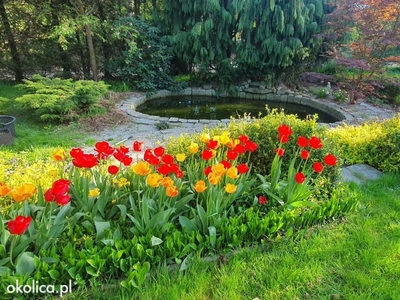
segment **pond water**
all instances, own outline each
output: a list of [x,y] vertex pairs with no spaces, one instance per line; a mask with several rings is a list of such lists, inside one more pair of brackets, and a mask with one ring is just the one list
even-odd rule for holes
[[285,103],[277,101],[252,100],[226,97],[221,98],[202,96],[173,96],[154,99],[150,99],[136,108],[137,111],[150,115],[165,117],[175,117],[185,119],[215,119],[213,120],[228,119],[231,117],[243,116],[245,113],[255,117],[260,115],[264,117],[267,113],[265,107],[267,104],[269,108],[276,108],[283,109],[286,114],[295,114],[302,119],[318,114],[318,122],[327,123],[332,123],[340,120],[331,115],[311,107],[290,103]]

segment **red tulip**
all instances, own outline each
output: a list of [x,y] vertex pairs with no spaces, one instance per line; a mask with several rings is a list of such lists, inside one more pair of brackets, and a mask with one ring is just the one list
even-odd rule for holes
[[221,163],[223,164],[225,169],[229,169],[231,167],[231,163],[230,162],[226,160],[222,160]]
[[315,162],[313,165],[313,168],[316,173],[320,173],[322,172],[324,168],[323,164],[319,162]]
[[237,167],[238,171],[238,173],[243,174],[247,172],[248,172],[249,168],[245,163],[241,163],[243,164],[239,164]]
[[305,160],[309,158],[310,154],[309,151],[305,150],[302,150],[300,154],[300,157]]
[[241,134],[238,138],[240,142],[244,143],[244,144],[249,141],[249,138],[245,135]]
[[268,201],[268,200],[264,195],[263,197],[262,195],[258,197],[258,203],[261,205],[265,205]]
[[139,152],[143,150],[144,144],[144,142],[134,141],[133,145],[133,149],[135,152]]
[[114,165],[112,165],[108,167],[108,173],[112,175],[114,175],[118,173],[119,169],[119,167]]
[[163,156],[165,152],[165,151],[164,147],[160,146],[155,148],[154,149],[154,154],[157,156]]
[[303,173],[299,172],[297,173],[296,173],[295,177],[295,181],[300,184],[302,184],[305,180],[305,175]]
[[227,159],[231,160],[235,160],[238,156],[239,153],[237,151],[233,150],[228,150],[227,153]]
[[282,157],[284,154],[285,150],[282,148],[277,148],[275,151],[278,156]]
[[245,144],[245,149],[250,152],[254,152],[258,147],[257,143],[256,143],[252,141],[247,141]]
[[310,138],[309,143],[310,147],[313,149],[318,149],[322,148],[322,145],[321,140],[317,137],[314,136]]
[[26,217],[22,216],[18,216],[13,220],[9,221],[7,224],[9,231],[11,234],[20,235],[22,235],[28,228],[32,219],[30,216]]
[[326,165],[331,166],[335,166],[337,162],[337,158],[333,155],[331,154],[329,154],[325,156],[324,161]]
[[300,136],[298,139],[297,143],[299,147],[300,147],[304,148],[308,146],[308,142],[309,143],[307,138],[303,136]]
[[209,160],[213,158],[214,154],[214,152],[210,150],[206,149],[204,149],[202,153],[202,158],[205,160]]

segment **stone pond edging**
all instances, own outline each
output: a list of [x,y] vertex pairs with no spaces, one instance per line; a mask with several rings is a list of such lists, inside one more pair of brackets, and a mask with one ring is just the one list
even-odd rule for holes
[[[350,124],[360,124],[367,120],[390,118],[395,114],[389,109],[374,106],[367,103],[353,104],[341,104],[325,99],[318,99],[313,96],[288,90],[279,90],[275,92],[265,89],[251,92],[241,91],[233,97],[241,99],[260,100],[268,102],[268,100],[279,101],[283,103],[299,104],[317,109],[341,120],[335,123],[330,123],[329,126],[335,126],[343,123]],[[154,124],[158,122],[165,122],[173,124],[195,124],[197,123],[215,125],[222,123],[225,124],[231,121],[230,119],[215,120],[201,119],[184,119],[173,117],[162,117],[149,115],[136,111],[136,108],[147,100],[172,96],[210,96],[227,97],[227,94],[218,94],[218,92],[212,89],[202,88],[188,88],[176,92],[161,90],[150,96],[144,94],[136,93],[131,95],[120,104],[120,109],[126,113],[134,119],[135,123],[148,124]]]

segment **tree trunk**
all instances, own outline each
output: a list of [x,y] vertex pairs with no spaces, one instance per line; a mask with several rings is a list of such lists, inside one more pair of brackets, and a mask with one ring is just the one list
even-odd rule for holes
[[[98,81],[97,66],[96,57],[93,42],[93,35],[90,27],[87,23],[85,26],[85,30],[87,43],[89,55],[90,63],[92,74],[92,76],[93,80]],[[78,0],[77,3],[79,12],[77,12],[81,15],[84,15],[85,13],[83,5],[81,0]]]
[[0,14],[4,28],[5,34],[10,48],[12,60],[13,62],[13,70],[15,74],[15,80],[19,82],[20,82],[24,79],[23,72],[22,63],[20,57],[15,40],[5,8],[3,0],[0,0]]
[[[97,2],[98,7],[99,15],[101,23],[102,32],[103,36],[107,36],[107,32],[105,28],[103,25],[107,20],[104,8],[100,1]],[[106,63],[110,61],[112,56],[112,49],[110,46],[110,44],[105,41],[102,41],[102,50],[104,58],[104,59]],[[102,69],[104,69],[104,78],[110,79],[112,76],[107,67],[106,66]]]
[[89,54],[90,59],[90,63],[91,67],[92,75],[94,81],[98,81],[97,66],[96,58],[93,43],[92,36],[92,32],[89,25],[85,25],[86,36]]

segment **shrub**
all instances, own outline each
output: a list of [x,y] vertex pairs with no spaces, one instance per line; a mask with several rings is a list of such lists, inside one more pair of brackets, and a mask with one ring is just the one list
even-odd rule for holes
[[158,89],[164,89],[170,87],[173,83],[169,70],[172,56],[168,46],[168,39],[165,37],[161,37],[159,29],[152,26],[143,20],[131,17],[124,17],[117,20],[113,25],[113,37],[117,43],[121,43],[124,50],[118,57],[108,62],[106,67],[110,73],[121,79],[131,85],[136,89],[148,92],[153,92]]
[[88,115],[98,113],[100,109],[98,105],[100,98],[104,96],[108,89],[108,85],[102,82],[98,82],[85,80],[74,81],[70,79],[63,80],[58,78],[52,79],[46,78],[39,75],[34,75],[32,80],[24,80],[23,86],[30,92],[18,98],[15,101],[25,107],[32,109],[33,113],[42,121],[59,122],[64,122],[73,120],[83,115]]
[[375,121],[356,126],[352,126],[346,125],[330,129],[327,133],[327,137],[332,140],[332,144],[340,156],[345,158],[344,163],[349,164],[364,163],[385,172],[400,172],[400,114],[390,119],[381,122]]
[[311,87],[310,90],[312,94],[318,98],[327,98],[329,95],[329,93],[327,89],[325,88],[315,87]]
[[[312,136],[318,136],[322,139],[323,149],[312,154],[316,160],[322,160],[327,153],[329,151],[335,154],[331,142],[326,137],[326,129],[318,124],[315,117],[307,120],[302,120],[294,115],[287,115],[273,108],[266,117],[258,119],[250,119],[245,116],[241,119],[230,122],[228,129],[233,135],[245,134],[252,140],[258,144],[258,149],[249,155],[249,161],[252,165],[252,173],[265,175],[270,174],[272,163],[277,145],[277,136],[278,138],[277,128],[282,124],[286,124],[290,126],[297,136],[305,136],[309,138]],[[333,188],[332,182],[339,178],[339,169],[335,167],[325,171],[324,175],[318,179],[318,184],[322,185],[316,190],[324,190],[320,197],[328,197]],[[174,138],[168,145],[168,149],[173,152],[180,152],[193,142],[200,143],[201,134],[189,135],[183,135],[178,138]],[[285,147],[285,154],[289,157],[295,157],[297,149],[296,140],[292,138]],[[217,127],[204,130],[211,135],[220,135],[225,129],[221,127]],[[287,174],[290,162],[285,160],[282,164],[282,174]]]
[[333,92],[333,96],[334,100],[340,103],[343,103],[348,102],[348,96],[344,90],[340,89],[336,90],[338,91]]

